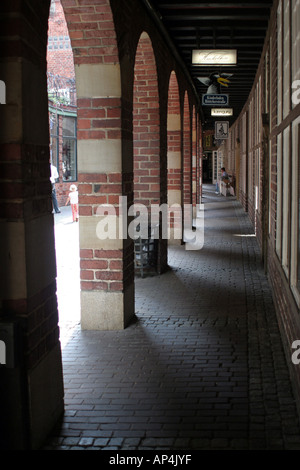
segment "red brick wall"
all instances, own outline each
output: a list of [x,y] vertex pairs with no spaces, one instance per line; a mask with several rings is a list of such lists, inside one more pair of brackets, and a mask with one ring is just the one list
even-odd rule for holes
[[190,106],[188,96],[186,93],[184,103],[183,126],[183,188],[184,194],[183,198],[185,204],[192,204],[192,156],[191,152],[192,148],[191,137],[191,121]]
[[[173,120],[175,119],[178,124],[177,126],[172,122],[171,126],[167,130],[167,139],[168,151],[181,155],[181,151],[182,133],[180,124],[181,122],[180,118],[181,114],[180,105],[178,84],[176,75],[173,71],[170,76],[168,100],[168,117]],[[177,168],[168,168],[168,190],[173,191],[182,191],[182,159],[181,159]],[[177,228],[181,229],[181,211],[177,212],[174,208],[170,211],[170,229]]]
[[193,106],[192,121],[192,190],[193,188],[192,195],[192,203],[194,208],[196,207],[197,201],[197,196],[196,187],[197,183],[196,179],[197,173],[197,143],[196,139],[197,135],[197,119],[194,107]]
[[[180,106],[178,85],[175,73],[173,72],[170,77],[169,93],[168,98],[168,115],[175,115],[179,116],[180,121]],[[172,152],[181,152],[181,136],[182,136],[180,127],[177,129],[173,130],[168,129],[167,133],[168,139],[168,150]],[[173,168],[168,170],[168,189],[173,190],[181,190],[181,180],[182,168]]]
[[133,106],[133,136],[134,158],[134,202],[143,204],[149,209],[151,204],[159,204],[160,200],[160,157],[159,153],[160,149],[159,134],[159,102],[155,59],[150,39],[149,37],[144,35],[140,40],[137,48],[135,64],[135,68]]

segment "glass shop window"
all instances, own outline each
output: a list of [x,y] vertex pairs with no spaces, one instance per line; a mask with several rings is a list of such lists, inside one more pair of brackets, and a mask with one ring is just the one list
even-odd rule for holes
[[49,113],[50,135],[50,156],[52,164],[58,168],[58,146],[59,136],[58,119],[56,114],[54,113]]
[[64,116],[62,122],[62,135],[63,139],[62,158],[63,180],[68,182],[77,180],[77,131],[76,133],[77,126],[77,122],[76,118],[72,117],[68,117]]

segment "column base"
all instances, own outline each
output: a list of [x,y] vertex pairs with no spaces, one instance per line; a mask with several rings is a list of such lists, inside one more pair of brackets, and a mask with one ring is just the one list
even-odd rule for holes
[[108,330],[121,330],[125,328],[133,317],[134,315],[134,285],[127,287],[125,292],[90,291],[81,291],[81,328],[84,330],[99,330],[103,331]]

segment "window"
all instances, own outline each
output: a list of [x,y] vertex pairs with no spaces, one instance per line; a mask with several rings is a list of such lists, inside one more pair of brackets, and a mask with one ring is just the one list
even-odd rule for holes
[[261,212],[261,190],[260,185],[261,181],[261,170],[260,153],[260,149],[255,150],[255,180],[256,184],[255,189],[255,207],[256,211]]
[[291,285],[299,305],[300,307],[300,117],[294,121],[292,128],[292,205],[291,228],[292,235],[291,240]]
[[63,176],[63,181],[68,181],[68,182],[77,180],[77,141],[76,134],[77,121],[75,117],[63,116],[62,121],[63,152],[62,160]]
[[280,0],[279,2],[277,14],[277,58],[278,66],[277,89],[278,87],[277,94],[277,121],[278,125],[282,122],[282,92],[283,94],[282,87],[282,50],[282,3]]
[[281,254],[282,220],[282,136],[280,133],[277,138],[277,202],[277,207],[276,230],[276,251],[279,258],[281,261]]
[[[291,50],[292,58],[292,83],[294,83],[296,88],[299,88],[299,84],[295,81],[300,80],[300,0],[293,0],[292,3],[292,52]],[[299,103],[299,99],[293,99],[292,100],[292,106],[295,107]],[[296,98],[300,95],[297,92]]]
[[49,112],[50,136],[50,156],[52,164],[58,168],[58,137],[59,139],[58,130],[58,119],[57,114]]
[[283,144],[282,167],[283,171],[282,192],[282,261],[283,267],[286,273],[287,277],[289,277],[289,244],[290,232],[289,228],[290,214],[290,152],[290,129],[288,126],[283,133]]
[[283,110],[283,119],[287,116],[290,111],[290,87],[291,89],[290,82],[290,0],[284,0],[284,27],[283,50]]

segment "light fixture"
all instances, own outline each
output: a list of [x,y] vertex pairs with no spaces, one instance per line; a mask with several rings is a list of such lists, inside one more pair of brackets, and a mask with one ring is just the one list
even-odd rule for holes
[[232,116],[233,114],[233,109],[231,108],[212,108],[211,111],[211,116]]
[[237,65],[237,51],[233,49],[226,50],[224,49],[212,49],[202,50],[198,49],[192,51],[192,65],[209,66],[222,66]]

